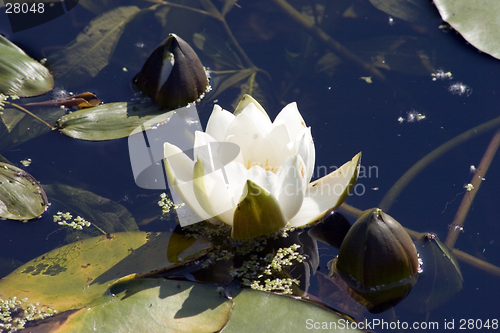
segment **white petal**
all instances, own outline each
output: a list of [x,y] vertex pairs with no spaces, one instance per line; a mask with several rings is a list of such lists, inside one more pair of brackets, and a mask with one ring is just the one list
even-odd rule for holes
[[200,205],[207,214],[231,226],[234,212],[237,202],[232,202],[232,197],[227,186],[226,179],[223,167],[217,168],[213,171],[212,167],[207,165],[210,161],[205,160],[200,156],[194,166],[193,173],[193,186],[195,197]]
[[213,137],[217,141],[222,142],[225,138],[227,130],[232,122],[236,118],[233,114],[227,111],[222,109],[219,105],[215,105],[207,124],[206,130],[205,132]]
[[229,142],[236,144],[240,147],[242,154],[243,159],[246,163],[249,159],[252,154],[249,149],[250,144],[256,139],[263,138],[262,129],[246,114],[242,113],[232,122],[226,134],[226,137],[224,141]]
[[229,187],[230,194],[232,198],[232,202],[238,203],[242,194],[243,189],[246,183],[248,178],[247,173],[248,175],[248,170],[241,164],[235,161],[234,161],[224,166],[225,173]]
[[235,135],[229,135],[231,136],[227,136],[225,142],[232,143],[236,144],[239,148],[240,152],[238,156],[235,160],[237,161],[246,167],[248,165],[245,161],[249,160],[244,157],[245,156],[249,157],[249,147],[246,142],[239,137]]
[[290,136],[287,129],[285,124],[281,122],[280,124],[273,123],[273,124],[269,132],[266,136],[266,138],[270,143],[273,148],[272,152],[272,156],[270,156],[270,162],[273,161],[272,165],[281,165],[285,159],[291,156],[295,153],[290,149],[285,149],[290,146],[291,141]]
[[293,156],[296,154],[296,148],[294,147],[294,143],[290,142],[288,145],[280,147],[281,149],[277,154],[277,159],[282,162],[286,160],[288,157]]
[[194,148],[194,158],[195,162],[202,154],[208,161],[210,157],[209,146],[210,143],[215,143],[217,142],[213,137],[206,133],[200,131],[196,131],[195,133]]
[[234,113],[235,116],[239,115],[249,104],[254,104],[262,113],[268,117],[267,113],[261,105],[254,98],[247,94],[245,94],[236,107]]
[[[255,140],[249,145],[248,154],[247,153],[248,158],[246,167],[248,168],[254,165],[258,165],[262,166],[265,170],[270,171],[276,172],[279,168],[283,161],[278,159],[277,152],[272,144],[268,139],[264,138],[260,138]],[[247,164],[250,162],[250,165]]]
[[277,195],[277,185],[278,179],[276,174],[270,171],[266,171],[266,170],[259,166],[252,166],[248,171],[247,176],[249,180],[270,192],[276,199]]
[[271,127],[272,123],[267,113],[263,113],[255,104],[251,103],[251,104],[247,105],[243,110],[236,118],[241,118],[239,117],[245,116],[260,130],[261,136],[265,136]]
[[[164,163],[166,172],[170,186],[180,198],[187,205],[200,217],[199,221],[202,221],[211,218],[211,216],[205,212],[199,204],[193,190],[193,172],[194,162],[177,147],[168,143],[164,143]],[[182,226],[183,219],[180,220]]]
[[290,135],[291,140],[295,140],[297,136],[306,126],[305,122],[302,117],[299,111],[298,112],[297,104],[294,102],[285,106],[281,111],[276,118],[274,122],[281,122],[285,123]]
[[305,163],[306,169],[306,179],[308,183],[311,179],[314,171],[315,161],[315,148],[313,139],[311,133],[311,129],[312,128],[308,127],[301,132],[297,137],[295,145],[296,153],[300,155]]
[[295,216],[300,209],[302,205],[306,189],[308,183],[305,178],[306,167],[300,155],[288,157],[287,159],[280,168],[277,174],[278,181],[277,186],[277,199],[280,205],[282,211],[288,220]]
[[328,212],[340,206],[354,186],[358,175],[361,153],[358,153],[352,160],[346,163],[338,169],[331,173],[309,184],[307,188],[302,206],[299,211],[289,222],[294,227],[301,227],[313,222],[324,216]]
[[170,173],[174,176],[172,179],[168,178],[173,184],[175,180],[176,181],[184,182],[192,180],[192,172],[194,163],[181,149],[176,146],[166,142],[164,145],[164,159]]

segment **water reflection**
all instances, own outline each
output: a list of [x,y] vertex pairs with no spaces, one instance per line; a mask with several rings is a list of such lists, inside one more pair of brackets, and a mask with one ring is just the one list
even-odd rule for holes
[[[176,8],[158,10],[164,18],[174,13],[174,21],[144,24],[143,30],[152,29],[151,37],[125,32],[118,48],[139,43],[154,47],[161,39],[155,39],[163,23],[165,31],[175,31],[192,45],[194,33],[206,33],[201,37],[222,40],[214,50],[225,50],[218,54],[205,48],[199,52],[204,64],[214,70],[214,80],[219,80],[219,91],[214,84],[215,98],[208,95],[200,106],[200,120],[205,124],[215,99],[228,108],[242,90],[252,90],[254,97],[261,98],[267,110],[281,110],[280,104],[296,101],[303,112],[305,121],[312,126],[317,145],[317,166],[330,166],[332,158],[345,160],[361,149],[366,166],[377,167],[377,176],[360,179],[358,183],[366,188],[363,194],[349,197],[347,203],[361,209],[377,206],[382,198],[401,175],[432,150],[461,133],[496,116],[496,60],[478,52],[452,32],[447,34],[437,28],[441,23],[431,3],[425,5],[423,19],[417,23],[409,23],[381,12],[367,4],[349,2],[341,9],[335,4],[310,6],[309,1],[299,2],[303,12],[315,17],[324,30],[359,54],[366,62],[375,61],[384,77],[384,82],[374,76],[372,84],[358,78],[372,75],[349,62],[331,56],[331,52],[284,16],[276,7],[258,2],[239,4],[225,16],[238,44],[227,38],[223,29],[209,17],[199,16],[192,25],[182,24],[192,13]],[[16,147],[2,150],[1,154],[14,163],[31,158],[32,164],[26,169],[43,184],[58,183],[88,190],[124,205],[138,221],[154,221],[139,227],[143,230],[172,230],[176,224],[160,220],[156,205],[159,195],[136,187],[129,165],[126,140],[97,143],[77,141],[53,131]],[[435,161],[404,189],[391,207],[390,213],[406,227],[421,232],[432,232],[444,239],[460,203],[464,185],[470,182],[469,166],[478,165],[491,138],[491,133],[466,142]],[[493,320],[497,314],[494,304],[499,291],[498,278],[477,268],[460,263],[464,282],[463,289],[448,302],[426,314],[414,314],[411,304],[402,303],[394,309],[400,321],[414,322],[436,321],[442,327],[454,320],[455,329],[459,328],[461,319]],[[498,211],[496,184],[500,181],[494,160],[458,238],[456,248],[498,266],[500,226],[495,221]],[[5,232],[0,236],[1,256],[25,262],[65,242],[66,232],[53,223],[51,216],[65,205],[54,201],[49,210],[37,223],[24,224],[4,220]],[[60,48],[73,39],[96,14],[78,5],[71,14],[27,31],[11,34],[4,13],[0,13],[0,31],[40,60],[51,47]],[[94,79],[84,84],[72,86],[70,81],[59,87],[74,92],[92,91],[105,102],[128,101],[134,97],[129,83],[142,64],[127,60],[125,51],[113,55],[112,60]],[[334,248],[319,245],[319,277],[311,279],[310,293],[317,293],[327,271],[327,263],[338,254]],[[409,47],[383,53],[379,51],[396,40]],[[398,56],[412,59],[413,67],[397,62]],[[450,71],[454,80],[432,80],[440,76]],[[257,17],[266,17],[266,24],[256,26]],[[235,82],[227,90],[220,90],[224,82]],[[362,313],[352,305],[354,316]],[[137,47],[146,55],[152,50]],[[393,319],[388,314],[375,318]],[[239,46],[245,51],[246,58],[238,51]],[[429,64],[438,70],[427,71]],[[398,39],[394,36],[408,36],[412,38]],[[333,298],[337,302],[344,302],[343,298]]]

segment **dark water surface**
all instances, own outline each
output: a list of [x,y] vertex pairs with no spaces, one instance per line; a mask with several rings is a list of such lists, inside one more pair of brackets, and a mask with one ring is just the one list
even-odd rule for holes
[[[389,25],[389,16],[366,4],[357,4],[359,13],[355,19],[330,14],[322,28],[343,44],[386,36],[411,35],[423,44],[421,51],[429,58],[434,68],[452,72],[454,79],[433,81],[429,72],[420,69],[407,74],[398,64],[402,57],[395,59],[393,70],[381,70],[386,79],[383,83],[375,78],[370,85],[359,77],[371,75],[345,62],[336,67],[332,76],[318,70],[315,64],[326,49],[311,39],[271,4],[264,1],[240,1],[227,17],[228,24],[255,65],[268,72],[271,79],[261,86],[267,99],[264,105],[272,120],[285,103],[296,101],[306,123],[311,126],[316,148],[316,166],[332,168],[348,161],[359,151],[363,152],[362,164],[367,172],[360,177],[355,193],[345,202],[362,210],[375,207],[399,177],[429,152],[463,132],[498,116],[498,106],[500,61],[477,51],[453,31],[446,32],[438,28],[442,21],[432,4],[428,4],[427,21],[411,25],[397,18]],[[158,199],[159,191],[148,191],[136,187],[132,174],[126,139],[98,143],[79,141],[54,131],[0,153],[14,163],[30,157],[34,163],[25,169],[43,184],[60,183],[88,190],[125,205],[138,221],[151,217],[140,206]],[[492,130],[455,148],[432,163],[403,190],[388,213],[406,227],[421,232],[434,232],[444,241],[465,191],[463,186],[471,181],[470,165],[477,167],[492,136]],[[445,322],[455,321],[455,329],[459,328],[461,319],[486,320],[500,319],[497,303],[500,294],[499,277],[460,262],[464,280],[463,289],[448,302],[428,314],[415,313],[412,305],[404,302],[394,310],[398,320],[409,322],[436,321],[442,332]],[[456,248],[500,267],[500,209],[498,191],[500,183],[499,160],[495,157],[465,221],[465,226],[456,244]],[[137,33],[124,34],[113,61],[93,81],[77,86],[56,86],[76,93],[92,91],[104,102],[128,101],[134,97],[129,82],[142,65],[144,58],[134,65],[124,65],[127,52],[136,55],[137,43],[142,43],[146,55],[166,36],[157,22],[151,20]],[[60,208],[54,202],[40,220],[24,224],[13,221],[3,221],[0,236],[0,256],[26,262],[64,243],[64,234],[51,218]],[[95,15],[78,5],[74,10],[55,20],[26,31],[12,34],[4,11],[0,9],[0,32],[36,59],[45,57],[72,41]],[[215,21],[201,18],[199,22],[191,21],[194,16],[187,16],[190,22],[169,28],[192,45],[192,32],[209,32],[228,39]],[[218,104],[230,111],[238,93],[238,86],[216,97]],[[335,257],[337,251],[320,243],[321,272],[327,273],[326,263]],[[209,94],[198,110],[204,126],[214,103]],[[156,220],[151,224],[140,226],[141,230],[172,230],[173,223]],[[451,93],[448,86],[459,82],[468,86],[469,91],[461,95]],[[196,48],[204,65],[215,69],[217,64]],[[426,115],[422,121],[407,122],[408,111]],[[391,320],[387,313],[373,317]],[[410,58],[418,64],[414,47]],[[312,1],[294,1],[307,7]],[[178,9],[179,16],[188,14]],[[304,57],[306,48],[311,56]],[[148,5],[138,1],[139,7]]]

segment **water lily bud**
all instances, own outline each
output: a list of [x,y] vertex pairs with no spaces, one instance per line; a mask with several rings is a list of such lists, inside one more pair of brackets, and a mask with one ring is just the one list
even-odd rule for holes
[[168,38],[158,45],[148,58],[140,72],[134,77],[134,82],[140,89],[151,97],[159,106],[172,109],[188,105],[202,98],[204,94],[209,88],[209,81],[206,71],[196,53],[185,41],[175,34],[170,34]]
[[419,271],[419,258],[415,247],[410,237],[404,228],[394,219],[377,208],[373,208],[362,213],[358,219],[349,230],[340,248],[336,264],[336,270],[351,289],[354,298],[364,300],[364,304],[370,312],[375,313],[381,312],[394,306],[406,297],[417,280]]

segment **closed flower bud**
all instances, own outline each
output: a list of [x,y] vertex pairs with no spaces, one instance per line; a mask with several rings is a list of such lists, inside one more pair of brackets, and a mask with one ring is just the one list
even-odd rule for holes
[[134,77],[134,82],[141,90],[147,94],[160,106],[166,108],[173,109],[187,105],[201,99],[206,91],[210,89],[207,73],[196,53],[185,41],[175,34],[170,34],[168,38],[158,45],[148,58],[140,72]]
[[377,208],[373,208],[364,212],[352,226],[346,236],[340,248],[336,264],[336,271],[349,286],[351,295],[366,306],[370,312],[375,313],[381,312],[394,306],[406,297],[417,280],[419,271],[419,258],[415,247],[410,237],[404,228],[394,219]]

